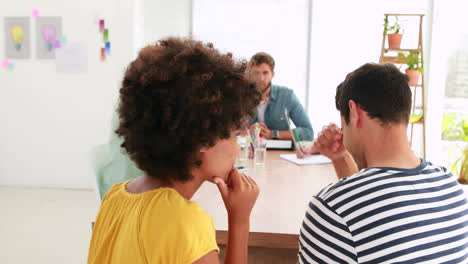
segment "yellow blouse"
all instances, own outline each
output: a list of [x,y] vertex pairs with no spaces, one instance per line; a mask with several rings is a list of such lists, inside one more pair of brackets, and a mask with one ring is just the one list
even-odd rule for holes
[[114,185],[104,198],[94,228],[88,256],[88,264],[123,263],[144,263],[185,264],[192,263],[213,250],[219,251],[216,241],[214,224],[212,218],[196,203],[185,199],[173,188],[161,188],[138,194],[129,193],[124,186],[130,181]]

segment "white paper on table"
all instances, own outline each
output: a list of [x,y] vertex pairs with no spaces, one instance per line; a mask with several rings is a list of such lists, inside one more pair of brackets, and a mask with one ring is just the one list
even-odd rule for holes
[[56,58],[56,71],[59,73],[86,73],[88,68],[87,50],[85,45],[81,43],[69,43],[60,48],[56,50],[55,54]]
[[331,163],[330,159],[322,155],[312,155],[301,159],[297,158],[296,154],[280,154],[280,158],[284,159],[290,162],[294,163],[298,165],[311,165],[324,164]]

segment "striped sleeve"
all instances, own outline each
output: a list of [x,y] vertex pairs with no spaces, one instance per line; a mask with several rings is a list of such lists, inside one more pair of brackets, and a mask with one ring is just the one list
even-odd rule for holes
[[300,232],[299,251],[298,258],[300,263],[357,263],[357,255],[352,236],[346,223],[337,213],[320,198],[314,197],[309,204]]

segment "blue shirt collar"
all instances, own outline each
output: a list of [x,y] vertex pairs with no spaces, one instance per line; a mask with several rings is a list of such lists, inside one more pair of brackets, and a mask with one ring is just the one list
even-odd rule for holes
[[278,89],[277,89],[276,85],[271,84],[270,98],[269,99],[273,101],[275,101],[278,93]]

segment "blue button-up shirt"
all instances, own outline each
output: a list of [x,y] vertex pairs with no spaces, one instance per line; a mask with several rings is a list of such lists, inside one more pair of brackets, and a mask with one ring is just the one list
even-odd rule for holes
[[[310,121],[303,107],[300,103],[297,97],[292,90],[284,86],[274,85],[272,83],[270,95],[267,107],[265,111],[265,122],[268,128],[272,130],[289,130],[284,109],[287,109],[292,122],[293,122],[299,134],[301,140],[313,141],[314,137],[314,132]],[[251,120],[251,124],[259,121],[256,115],[255,118]]]

